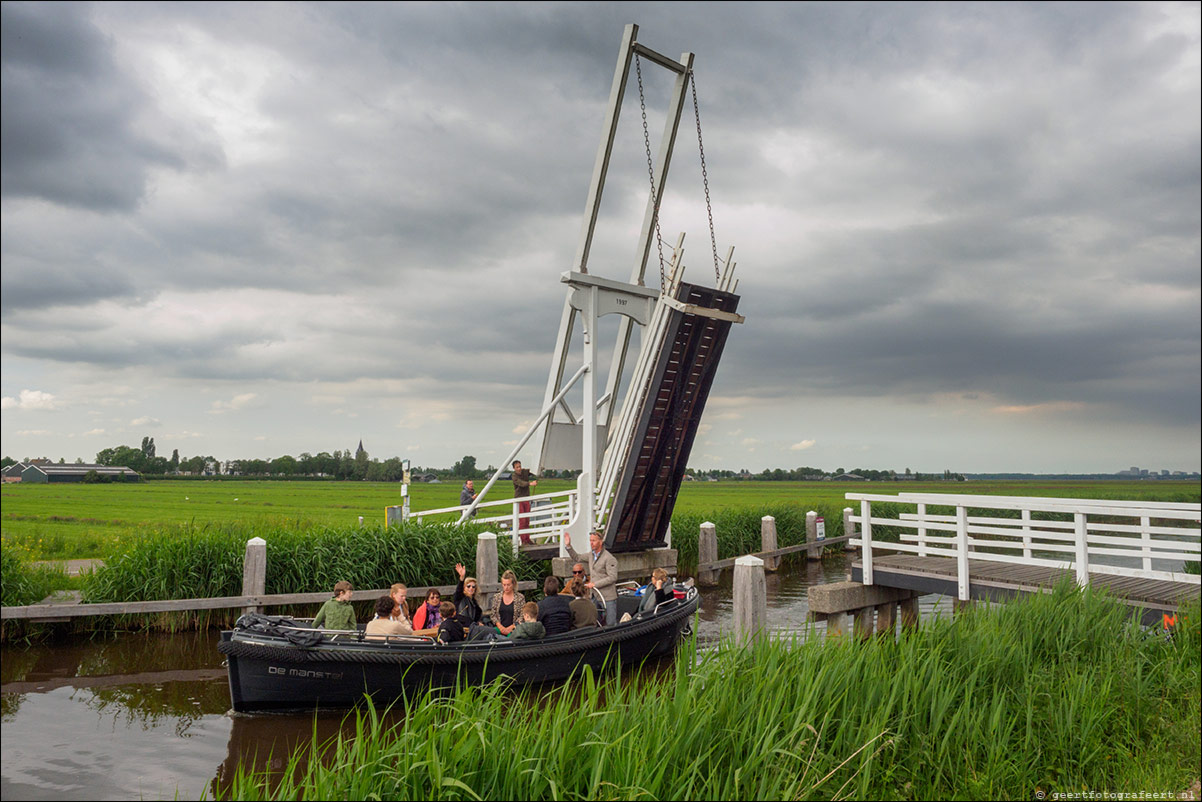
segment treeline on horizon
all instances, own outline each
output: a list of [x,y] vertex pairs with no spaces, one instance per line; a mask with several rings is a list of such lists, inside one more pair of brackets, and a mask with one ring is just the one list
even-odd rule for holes
[[[402,480],[404,468],[402,458],[374,459],[363,449],[281,456],[273,459],[237,459],[222,462],[211,455],[197,455],[182,459],[177,448],[169,458],[157,455],[153,437],[144,437],[140,447],[122,445],[104,449],[96,453],[96,465],[127,467],[148,477],[244,477],[286,479],[319,479],[397,482]],[[754,474],[748,470],[704,469],[687,468],[685,477],[695,480],[756,481],[937,481],[1053,479],[1078,480],[1139,478],[1113,473],[1061,474],[1014,473],[961,473],[945,470],[941,473],[914,472],[909,467],[902,472],[857,467],[847,472],[842,467],[830,472],[809,465],[792,469],[768,468]],[[496,466],[478,469],[475,456],[466,455],[449,468],[411,466],[411,476],[432,474],[440,479],[477,479],[491,476]],[[542,478],[575,479],[581,471],[542,471]],[[18,462],[6,455],[0,462],[0,470]],[[1176,479],[1199,478],[1197,472],[1170,477]],[[60,457],[57,464],[67,464]]]

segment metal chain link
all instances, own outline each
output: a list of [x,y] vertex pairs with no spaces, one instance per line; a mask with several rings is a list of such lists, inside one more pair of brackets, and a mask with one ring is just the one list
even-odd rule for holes
[[658,251],[661,286],[661,294],[666,294],[667,290],[663,251],[663,243],[660,230],[659,215],[659,204],[655,190],[653,161],[649,137],[649,131],[645,103],[644,89],[641,72],[641,60],[636,52],[635,61],[646,153],[650,188],[653,207],[653,217]]
[[695,80],[695,73],[690,71],[690,83],[695,116],[703,182],[705,194],[716,280],[716,286],[721,280],[719,261],[716,245],[716,239],[706,165],[704,151]]

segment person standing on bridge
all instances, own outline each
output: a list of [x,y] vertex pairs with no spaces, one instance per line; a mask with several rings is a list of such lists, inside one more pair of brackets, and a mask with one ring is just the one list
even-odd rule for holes
[[618,577],[617,559],[604,548],[604,541],[600,532],[595,531],[589,534],[590,553],[586,561],[572,547],[569,535],[565,530],[562,540],[565,549],[574,560],[585,562],[590,566],[589,573],[590,579],[585,586],[600,591],[606,607],[606,626],[617,624],[617,598],[616,585]]
[[[472,479],[467,479],[462,487],[459,502],[460,506],[467,506],[472,504],[478,495],[474,492],[474,483]],[[476,512],[474,509],[471,517],[475,516]]]
[[[515,460],[512,464],[512,480],[514,487],[513,498],[518,499],[530,497],[530,488],[537,486],[537,480],[533,479],[529,470],[523,468],[521,462]],[[528,545],[533,543],[525,530],[529,528],[529,521],[528,514],[531,509],[531,502],[527,500],[518,502],[519,521],[518,526],[521,542]]]

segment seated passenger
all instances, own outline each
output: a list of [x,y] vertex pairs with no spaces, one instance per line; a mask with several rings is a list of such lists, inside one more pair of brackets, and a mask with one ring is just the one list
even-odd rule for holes
[[441,603],[440,610],[442,621],[437,630],[437,641],[442,644],[458,643],[466,640],[466,632],[471,623],[464,617],[456,613],[454,604],[448,601]]
[[394,620],[392,616],[396,606],[394,598],[390,595],[383,595],[376,601],[375,616],[366,626],[365,633],[368,639],[377,640],[385,640],[388,635],[412,635],[412,630],[407,621]]
[[466,570],[463,565],[456,563],[455,570],[459,577],[459,581],[453,597],[453,602],[456,608],[457,613],[472,622],[479,624],[482,620],[483,614],[477,596],[478,583],[475,578],[466,576]]
[[520,622],[522,610],[526,603],[524,595],[516,590],[517,584],[517,578],[512,570],[506,570],[501,579],[502,589],[501,593],[493,594],[490,603],[490,619],[499,635],[509,636]]
[[319,629],[342,630],[354,631],[358,628],[351,600],[353,596],[353,587],[350,582],[344,580],[336,583],[334,590],[334,597],[323,604],[313,621],[313,627]]
[[587,595],[588,591],[582,578],[576,577],[568,582],[568,590],[574,598],[569,604],[572,618],[572,630],[599,626],[597,606]]
[[539,607],[535,602],[529,602],[521,607],[521,622],[516,625],[509,637],[513,640],[534,640],[541,639],[546,636],[546,631],[542,623],[538,623]]
[[407,588],[405,584],[401,583],[394,583],[390,589],[390,596],[396,603],[392,615],[392,620],[401,622],[412,631],[412,622],[409,614],[407,602]]
[[436,630],[442,621],[441,608],[441,597],[438,589],[430,588],[427,594],[425,602],[419,606],[412,619],[412,624],[415,634],[420,631],[424,634],[431,634],[424,630]]
[[659,604],[675,599],[672,583],[668,582],[668,573],[662,568],[655,568],[652,573],[651,583],[643,590],[643,597],[639,607],[640,612],[653,611]]
[[537,620],[545,627],[547,637],[568,632],[572,629],[572,617],[569,598],[558,593],[560,587],[558,578],[552,575],[547,577],[544,582],[544,590],[545,598],[538,603],[538,613]]

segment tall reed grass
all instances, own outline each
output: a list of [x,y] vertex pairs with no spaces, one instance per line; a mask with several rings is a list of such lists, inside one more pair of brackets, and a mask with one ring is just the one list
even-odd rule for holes
[[402,723],[389,726],[370,705],[354,712],[353,734],[296,751],[280,775],[243,763],[223,795],[235,799],[952,799],[1030,799],[1038,793],[1097,790],[1180,791],[1199,774],[1200,661],[1199,608],[1196,603],[1170,637],[1143,629],[1130,619],[1127,608],[1098,594],[1064,587],[1057,592],[928,623],[900,641],[771,642],[740,650],[727,641],[697,664],[696,643],[684,649],[671,675],[581,676],[560,690],[516,692],[500,684],[407,700]]
[[64,569],[57,566],[38,565],[26,559],[14,549],[2,549],[0,553],[0,594],[3,606],[21,606],[35,603],[44,599],[54,591],[68,587],[70,583]]

